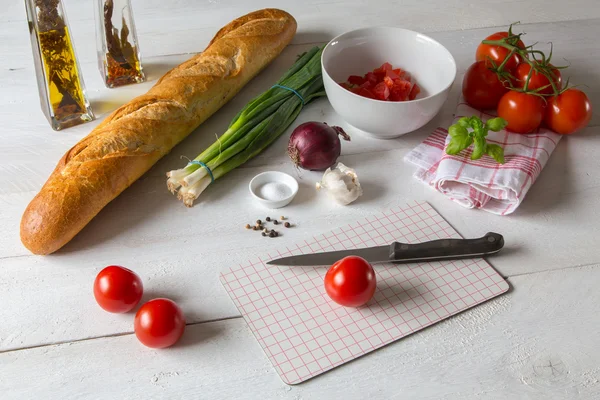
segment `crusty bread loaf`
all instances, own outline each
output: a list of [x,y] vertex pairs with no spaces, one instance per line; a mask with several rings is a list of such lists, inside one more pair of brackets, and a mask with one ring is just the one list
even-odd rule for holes
[[145,94],[120,107],[64,155],[38,195],[33,199],[25,211],[21,221],[21,241],[34,254],[49,254],[59,249],[75,236],[99,211],[148,170],[162,157],[230,99],[253,77],[275,58],[291,40],[296,30],[296,20],[286,12],[275,9],[266,9],[251,13],[235,20],[220,30],[203,52],[168,72]]

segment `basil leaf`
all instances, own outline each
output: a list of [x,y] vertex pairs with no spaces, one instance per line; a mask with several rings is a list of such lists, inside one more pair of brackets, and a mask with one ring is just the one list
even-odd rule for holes
[[464,127],[458,124],[453,124],[455,125],[450,126],[448,130],[449,135],[453,138],[457,137],[461,137],[468,136],[468,130]]
[[471,127],[472,127],[475,134],[476,135],[480,135],[485,136],[484,128],[485,126],[482,120],[477,117],[472,117],[471,120]]
[[485,123],[477,116],[463,117],[448,128],[448,133],[450,140],[446,147],[445,152],[450,155],[456,155],[470,146],[474,143],[471,159],[475,160],[480,158],[486,153],[500,163],[504,163],[504,151],[501,146],[494,144],[488,145],[486,139],[489,130],[498,131],[503,129],[508,124],[503,118],[492,118]]
[[468,135],[464,136],[457,136],[452,138],[450,142],[446,148],[446,153],[450,155],[454,155],[459,153],[468,147],[473,143],[473,139]]
[[473,151],[471,157],[472,160],[475,160],[480,159],[485,152],[486,150],[486,142],[485,138],[481,135],[476,135],[474,141],[474,146]]
[[500,131],[506,127],[508,123],[505,119],[498,117],[497,118],[489,119],[486,123],[486,127],[490,130],[496,132]]
[[504,149],[500,146],[496,144],[488,144],[486,149],[486,153],[499,163],[503,165],[505,161],[504,158]]
[[466,117],[462,117],[457,121],[456,125],[458,125],[466,129],[470,127],[470,118]]

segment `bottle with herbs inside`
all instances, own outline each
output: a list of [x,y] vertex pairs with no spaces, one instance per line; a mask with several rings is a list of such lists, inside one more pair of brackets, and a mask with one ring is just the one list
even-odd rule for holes
[[93,120],[94,116],[87,98],[80,68],[75,53],[67,20],[61,0],[25,0],[37,80],[42,109],[54,130],[58,130]]
[[143,82],[145,78],[141,63],[137,36],[135,28],[130,0],[96,0],[96,32],[99,69],[107,87],[112,88],[130,84]]

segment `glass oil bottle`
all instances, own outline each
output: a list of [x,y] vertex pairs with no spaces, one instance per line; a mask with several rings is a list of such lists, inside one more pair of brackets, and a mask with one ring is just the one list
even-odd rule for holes
[[130,84],[143,82],[145,77],[141,63],[139,47],[130,0],[95,0],[96,30],[98,65],[104,81],[107,87],[112,88]]
[[35,67],[40,98],[42,109],[54,130],[59,130],[93,120],[94,116],[85,92],[85,88],[80,69],[73,46],[71,35],[62,0],[25,0]]

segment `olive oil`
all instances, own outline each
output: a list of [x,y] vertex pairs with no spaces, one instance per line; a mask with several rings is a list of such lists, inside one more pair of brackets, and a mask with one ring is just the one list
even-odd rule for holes
[[25,0],[29,23],[30,33],[39,92],[42,109],[53,129],[58,130],[93,120],[94,116],[85,93],[85,88],[75,53],[63,7],[61,0]]
[[65,27],[60,30],[53,30],[39,33],[39,39],[45,73],[47,80],[49,102],[56,119],[63,120],[71,115],[80,115],[85,113],[85,104],[83,91],[78,71],[76,67],[75,58],[67,27]]

